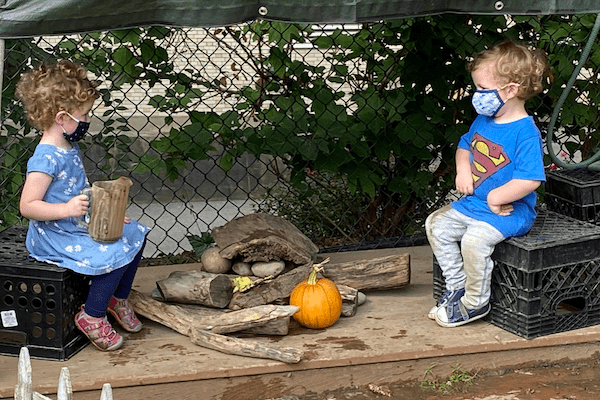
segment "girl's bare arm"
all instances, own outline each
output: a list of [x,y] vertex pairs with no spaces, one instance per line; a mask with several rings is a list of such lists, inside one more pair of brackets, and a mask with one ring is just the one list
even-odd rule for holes
[[20,201],[20,212],[25,218],[41,221],[47,221],[80,216],[85,214],[89,205],[87,196],[83,195],[76,196],[66,203],[50,203],[43,201],[44,196],[48,188],[52,181],[52,176],[41,172],[32,172],[27,175]]

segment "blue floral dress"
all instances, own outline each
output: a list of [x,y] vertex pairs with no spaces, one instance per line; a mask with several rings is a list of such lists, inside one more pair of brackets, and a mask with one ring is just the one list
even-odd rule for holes
[[[37,260],[54,264],[85,275],[101,275],[122,267],[130,263],[142,248],[146,236],[150,229],[136,221],[124,225],[122,238],[113,243],[100,243],[93,240],[88,233],[87,228],[81,224],[82,219],[77,217],[49,221],[40,221],[30,220],[26,241],[26,245],[31,257]],[[40,172],[50,175],[53,179],[43,199],[50,203],[67,203],[72,197],[81,194],[82,190],[90,186],[85,172],[79,147],[75,142],[72,149],[68,150],[45,144],[39,144],[27,164],[27,173]]]

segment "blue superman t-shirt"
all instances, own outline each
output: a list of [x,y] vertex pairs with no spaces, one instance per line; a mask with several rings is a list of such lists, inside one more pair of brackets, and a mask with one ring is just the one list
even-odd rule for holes
[[500,216],[492,212],[487,205],[487,196],[490,191],[505,184],[513,179],[545,181],[541,133],[530,116],[510,123],[502,124],[495,123],[492,117],[478,116],[467,133],[461,137],[458,148],[470,151],[471,170],[474,182],[474,193],[451,203],[456,210],[470,217],[489,223],[497,229],[506,237],[524,235],[532,226],[536,215],[535,208],[537,197],[534,191],[523,198],[512,203],[515,210],[508,216]]

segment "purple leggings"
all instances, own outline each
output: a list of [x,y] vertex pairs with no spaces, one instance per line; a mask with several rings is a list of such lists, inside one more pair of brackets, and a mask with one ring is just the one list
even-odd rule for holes
[[110,300],[113,296],[120,299],[126,299],[129,295],[138,266],[142,256],[144,245],[142,247],[135,258],[127,265],[108,273],[91,277],[91,284],[85,306],[85,313],[93,317],[101,318],[106,315],[107,308]]

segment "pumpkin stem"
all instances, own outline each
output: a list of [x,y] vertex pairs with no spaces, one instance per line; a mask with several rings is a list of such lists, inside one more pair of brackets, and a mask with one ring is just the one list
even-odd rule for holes
[[317,273],[323,271],[323,268],[318,265],[314,265],[312,270],[307,281],[308,284],[311,285],[315,285],[317,281]]
[[320,263],[316,264],[313,265],[313,269],[310,274],[308,278],[307,283],[310,285],[315,285],[317,281],[317,273],[322,272],[323,270],[323,265],[329,262],[331,258],[326,258],[325,260]]

